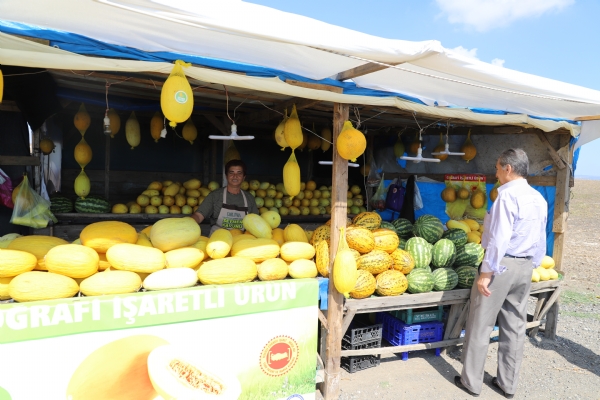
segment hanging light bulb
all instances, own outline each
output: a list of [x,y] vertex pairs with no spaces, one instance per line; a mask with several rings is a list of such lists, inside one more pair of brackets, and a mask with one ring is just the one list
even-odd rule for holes
[[105,113],[105,116],[103,120],[103,133],[108,136],[112,136],[112,132],[110,124],[110,119],[108,116],[108,108]]

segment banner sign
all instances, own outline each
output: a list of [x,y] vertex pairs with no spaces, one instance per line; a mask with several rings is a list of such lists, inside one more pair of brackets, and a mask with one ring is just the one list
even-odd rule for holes
[[290,280],[214,286],[200,286],[192,288],[111,296],[84,297],[38,302],[0,304],[0,400],[45,398],[75,400],[79,399],[144,400],[177,399],[314,399],[318,324],[318,281],[314,279]]

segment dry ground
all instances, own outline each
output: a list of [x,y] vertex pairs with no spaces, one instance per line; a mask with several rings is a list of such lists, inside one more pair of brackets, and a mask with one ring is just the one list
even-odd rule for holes
[[[600,399],[600,181],[576,180],[571,197],[563,269],[566,273],[561,299],[557,341],[545,340],[542,333],[526,342],[524,359],[521,370],[519,386],[515,399]],[[453,385],[453,377],[461,372],[462,366],[460,361],[461,348],[436,358],[433,350],[411,352],[408,361],[402,361],[399,354],[383,354],[380,366],[352,374],[342,371],[340,400],[403,399],[465,399],[471,397]],[[492,342],[489,348],[483,389],[480,399],[504,399],[491,385],[491,380],[496,374],[497,343]]]

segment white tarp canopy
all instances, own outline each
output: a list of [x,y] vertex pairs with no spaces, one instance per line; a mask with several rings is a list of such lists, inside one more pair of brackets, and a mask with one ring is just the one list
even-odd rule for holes
[[[438,41],[412,42],[380,38],[325,23],[309,18],[235,0],[42,0],[1,0],[0,5],[0,23],[16,22],[55,31],[81,35],[107,44],[128,47],[148,53],[159,52],[186,54],[276,70],[318,81],[335,76],[341,72],[372,62],[399,65],[354,78],[356,85],[361,88],[391,92],[389,97],[368,94],[349,95],[288,85],[279,78],[242,75],[194,66],[185,73],[198,79],[295,96],[348,103],[386,105],[444,118],[455,118],[492,125],[507,124],[538,127],[546,132],[565,127],[577,136],[581,127],[566,122],[541,119],[535,117],[572,120],[580,116],[600,115],[600,92],[582,87],[519,72],[464,57],[443,48]],[[0,34],[0,64],[62,69],[169,72],[172,63],[114,59],[103,57],[88,57],[24,41],[5,34]],[[506,112],[508,115],[471,112],[475,108]],[[422,103],[412,102],[396,97],[397,93],[419,99]]]

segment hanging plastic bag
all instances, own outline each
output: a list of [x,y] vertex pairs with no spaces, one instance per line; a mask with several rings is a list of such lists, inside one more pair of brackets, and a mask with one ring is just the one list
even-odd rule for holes
[[424,206],[422,198],[417,183],[416,178],[415,176],[414,187],[414,210],[419,210],[423,208]]
[[404,201],[406,189],[402,185],[402,181],[394,181],[388,186],[386,198],[386,208],[393,211],[400,212],[402,208]]
[[382,174],[379,185],[377,190],[373,196],[370,203],[373,209],[383,211],[386,207],[386,202],[387,192]]
[[4,171],[0,169],[0,202],[5,206],[12,209],[14,205],[11,198],[13,189],[11,180],[8,176]]
[[367,178],[366,184],[370,187],[375,187],[379,186],[383,178],[382,177],[379,173],[379,171],[374,158],[372,158],[371,161],[370,170],[368,175]]
[[22,182],[14,189],[19,191],[15,199],[12,216],[10,222],[17,225],[21,225],[36,228],[45,228],[51,220],[54,223],[58,222],[50,210],[50,202],[39,195],[30,187],[27,176],[25,175]]

